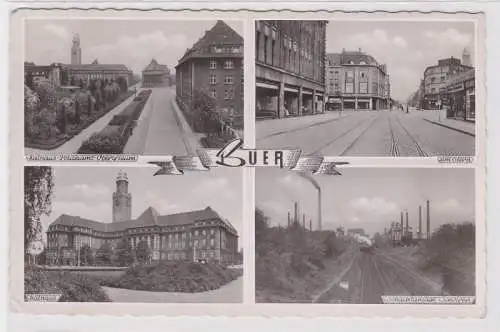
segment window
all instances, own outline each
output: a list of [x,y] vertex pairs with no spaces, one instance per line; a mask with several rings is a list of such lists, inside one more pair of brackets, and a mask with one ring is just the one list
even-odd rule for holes
[[214,60],[210,60],[209,64],[209,68],[212,69],[216,69],[217,66],[217,62]]
[[352,93],[350,94],[354,93],[354,84],[352,83],[346,83],[345,86],[345,92],[348,93]]
[[234,61],[232,60],[225,60],[224,63],[224,69],[233,69],[234,67]]
[[216,75],[210,75],[210,84],[214,85],[215,84],[217,83]]
[[361,82],[360,85],[360,93],[363,94],[367,94],[368,92],[368,83],[366,82]]
[[354,71],[348,70],[350,71],[346,71],[346,79],[349,80],[353,80],[354,78]]
[[233,84],[233,76],[229,75],[227,76],[225,76],[224,80],[224,84]]
[[225,100],[229,100],[233,98],[233,94],[232,90],[225,90],[224,94],[224,98]]
[[212,238],[210,240],[210,247],[213,248],[215,247],[215,240],[216,239]]
[[214,235],[215,233],[215,229],[212,228],[210,231],[211,235]]

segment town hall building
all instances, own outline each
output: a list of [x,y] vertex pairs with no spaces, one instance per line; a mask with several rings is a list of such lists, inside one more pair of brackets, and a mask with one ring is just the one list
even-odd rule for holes
[[108,243],[113,247],[123,238],[127,239],[134,250],[141,241],[146,241],[151,252],[151,260],[155,261],[164,260],[175,260],[204,261],[227,265],[236,263],[238,259],[238,235],[237,231],[228,220],[222,217],[210,207],[201,210],[165,215],[161,215],[152,207],[147,208],[140,216],[134,219],[131,215],[132,195],[128,189],[129,181],[126,173],[120,170],[116,179],[116,190],[112,196],[112,221],[107,223],[70,215],[64,214],[51,223],[47,231],[46,263],[50,265],[80,265],[80,249],[85,245],[90,247],[94,255],[101,246]]

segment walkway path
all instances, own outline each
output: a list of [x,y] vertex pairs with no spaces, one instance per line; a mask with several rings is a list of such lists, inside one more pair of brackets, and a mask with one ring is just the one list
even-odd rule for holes
[[[25,148],[25,154],[46,154],[48,153],[53,154],[64,153],[68,154],[72,153],[76,153],[84,141],[88,139],[93,133],[99,132],[107,125],[114,115],[119,113],[124,110],[127,105],[135,98],[135,95],[132,95],[123,102],[110,111],[81,132],[77,135],[72,138],[67,142],[55,149],[51,150],[46,150],[30,148]],[[134,86],[129,89],[133,90]]]
[[243,302],[243,277],[239,277],[239,278],[227,284],[216,290],[199,293],[185,293],[163,292],[156,292],[122,289],[106,287],[102,287],[107,293],[111,300],[115,302],[154,303],[239,303]]

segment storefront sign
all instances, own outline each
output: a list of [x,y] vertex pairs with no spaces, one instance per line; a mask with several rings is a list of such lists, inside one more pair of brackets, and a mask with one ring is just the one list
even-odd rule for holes
[[340,98],[336,98],[330,97],[329,100],[330,103],[340,103],[341,101],[341,99]]
[[458,84],[454,84],[450,86],[449,85],[448,91],[449,93],[458,92],[464,90],[464,83],[456,83]]

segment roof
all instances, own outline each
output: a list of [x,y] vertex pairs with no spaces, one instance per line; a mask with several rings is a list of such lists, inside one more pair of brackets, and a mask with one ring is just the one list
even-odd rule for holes
[[[216,55],[210,52],[210,46],[222,46],[226,45],[243,46],[243,38],[234,30],[222,20],[218,20],[216,24],[209,30],[189,49],[188,49],[180,60],[178,65],[189,59],[194,58],[207,57]],[[226,56],[232,53],[224,53]],[[242,54],[238,54],[238,57],[242,57]],[[232,57],[236,56],[233,52]]]
[[340,53],[330,53],[326,54],[327,63],[333,65],[337,65],[354,64],[358,65],[362,64],[379,66],[378,62],[372,56],[360,51],[344,51]]
[[227,220],[223,218],[215,211],[210,206],[202,210],[191,211],[168,215],[159,215],[157,211],[152,207],[148,207],[138,218],[126,221],[110,223],[105,223],[79,217],[63,214],[50,225],[56,225],[77,226],[94,229],[94,230],[102,232],[114,232],[123,231],[130,228],[135,228],[153,226],[178,226],[192,224],[198,221],[203,221],[209,219],[218,219],[225,223],[227,227],[228,227],[236,232],[235,228]]
[[169,70],[167,66],[162,64],[160,64],[154,59],[152,59],[148,66],[143,70],[143,72],[150,71],[165,72],[169,72]]
[[65,65],[65,67],[72,70],[93,71],[130,71],[125,65],[121,64],[105,64],[94,63],[90,64],[71,64]]

